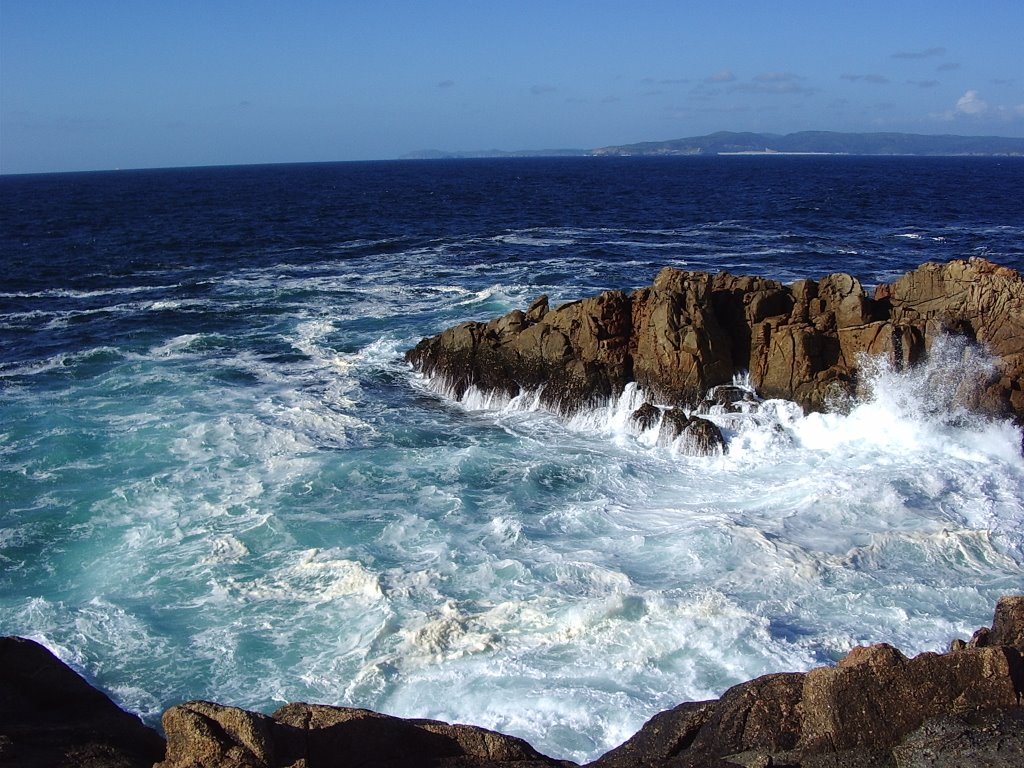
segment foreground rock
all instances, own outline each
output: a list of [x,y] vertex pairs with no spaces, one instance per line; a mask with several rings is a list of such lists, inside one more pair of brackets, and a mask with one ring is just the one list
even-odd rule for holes
[[979,630],[970,642],[956,641],[948,654],[926,653],[910,660],[888,644],[856,648],[834,668],[819,668],[806,673],[768,675],[730,689],[717,701],[689,703],[653,717],[637,735],[590,765],[594,768],[732,766],[856,767],[965,766],[1024,766],[1024,634],[1024,596],[1000,600],[992,629]]
[[44,647],[30,640],[3,636],[0,640],[0,764],[28,768],[50,768],[54,766],[76,766],[82,768],[149,768],[164,755],[164,739],[134,716],[122,711],[104,694],[91,686]]
[[[1017,767],[1024,764],[1024,595],[999,600],[992,627],[978,630],[969,641],[955,640],[947,653],[925,653],[910,659],[888,644],[856,648],[834,667],[769,675],[732,687],[718,700],[686,703],[653,717],[635,736],[591,764],[589,768],[670,768],[784,766],[795,768],[892,768]],[[471,726],[395,718],[366,710],[306,704],[288,704],[270,716],[199,700],[172,707],[165,713],[166,755],[160,737],[91,687],[40,645],[16,637],[0,639],[0,764],[23,766],[84,766],[88,768],[133,768],[158,762],[156,768],[388,768],[407,766],[429,768],[536,768],[574,765],[544,757],[523,740]]]
[[514,766],[518,768],[548,768],[565,764],[543,756],[522,740],[472,726],[454,725],[428,720],[404,720],[366,710],[303,704],[288,704],[270,716],[196,700],[172,708],[164,714],[163,723],[167,736],[167,758],[156,768],[273,768],[291,766],[306,768],[339,768],[350,765],[387,767]]
[[1024,419],[1024,281],[1019,273],[980,258],[939,264],[927,264],[868,295],[856,278],[842,273],[786,285],[762,278],[662,269],[651,286],[630,293],[611,291],[552,309],[543,295],[524,312],[518,310],[486,323],[466,322],[424,340],[407,353],[407,359],[424,374],[443,380],[457,398],[471,386],[512,397],[524,390],[541,390],[541,403],[558,412],[572,413],[620,393],[629,382],[637,382],[658,404],[690,408],[712,387],[729,383],[737,372],[748,371],[754,386],[763,396],[791,399],[811,410],[822,410],[831,399],[855,392],[862,355],[882,356],[898,369],[920,361],[940,337],[953,334],[980,345],[996,358],[996,368],[956,395],[964,405],[989,413]]

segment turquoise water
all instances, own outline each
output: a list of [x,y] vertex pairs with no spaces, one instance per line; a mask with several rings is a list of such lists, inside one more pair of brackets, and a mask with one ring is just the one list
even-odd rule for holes
[[[989,622],[996,597],[1024,587],[1024,474],[1018,428],[952,411],[942,382],[985,365],[973,352],[951,343],[924,370],[903,375],[878,367],[871,391],[847,413],[805,416],[787,402],[773,402],[747,418],[715,415],[730,441],[725,456],[691,458],[626,425],[635,392],[569,422],[535,409],[531,397],[498,403],[477,392],[457,402],[409,369],[402,355],[423,336],[462,320],[492,318],[548,292],[554,305],[608,287],[639,287],[665,265],[763,273],[783,279],[847,268],[871,284],[935,256],[980,253],[1012,266],[1021,259],[1019,210],[992,210],[984,192],[926,215],[959,165],[911,167],[914,189],[886,190],[892,170],[867,163],[772,165],[690,166],[674,164],[593,166],[587,161],[269,168],[2,179],[4,193],[19,202],[3,220],[8,274],[0,300],[0,628],[38,639],[151,724],[171,704],[199,697],[266,711],[295,700],[362,706],[394,714],[470,722],[522,736],[549,754],[583,761],[628,738],[651,714],[760,674],[832,662],[858,642],[890,641],[908,653],[937,649]],[[991,171],[984,186],[996,198],[1020,180],[1020,167]],[[859,208],[837,190],[817,212],[804,204],[843,177]],[[718,200],[694,193],[712,174]]]

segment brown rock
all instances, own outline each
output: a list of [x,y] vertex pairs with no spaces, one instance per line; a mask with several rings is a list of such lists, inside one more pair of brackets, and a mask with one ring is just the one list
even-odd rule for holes
[[356,765],[378,768],[462,766],[468,768],[489,766],[546,767],[565,765],[540,754],[524,741],[480,728],[428,720],[405,720],[362,709],[296,703],[284,706],[270,717],[244,710],[202,702],[191,702],[169,709],[163,719],[168,739],[166,759],[155,768],[339,768]]
[[854,650],[836,668],[818,668],[806,674],[802,697],[803,723],[799,746],[801,750],[815,752],[860,748],[890,748],[930,718],[946,713],[1019,706],[1019,692],[1016,681],[1024,670],[1019,652],[1004,648],[970,649],[943,655],[927,653],[909,660],[891,646],[883,644]]
[[898,369],[918,363],[941,334],[955,334],[982,345],[998,359],[994,374],[980,381],[977,392],[963,390],[960,403],[990,414],[1024,416],[1024,281],[1018,273],[978,258],[942,264],[926,264],[868,296],[857,279],[845,274],[828,275],[819,281],[801,280],[788,287],[764,278],[663,269],[651,285],[628,296],[616,290],[549,310],[546,297],[539,297],[525,312],[515,311],[488,324],[466,323],[423,341],[406,356],[423,373],[443,379],[457,397],[471,385],[513,396],[523,389],[543,389],[543,402],[558,411],[571,412],[617,394],[632,380],[665,405],[695,406],[710,387],[727,383],[736,372],[749,371],[753,384],[763,396],[789,398],[812,410],[826,409],[831,401],[855,392],[862,355],[883,356]]
[[661,766],[688,750],[700,731],[709,721],[717,705],[717,701],[688,702],[654,716],[644,725],[638,733],[622,744],[588,765],[588,768],[632,768],[636,766]]

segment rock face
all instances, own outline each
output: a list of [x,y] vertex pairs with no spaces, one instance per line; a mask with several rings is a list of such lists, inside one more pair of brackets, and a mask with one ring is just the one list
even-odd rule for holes
[[872,767],[937,766],[1024,766],[1024,706],[1024,596],[1000,599],[993,627],[977,632],[970,643],[956,643],[946,654],[926,653],[910,660],[888,644],[856,648],[835,666],[802,673],[770,675],[731,688],[717,701],[686,704],[653,717],[637,735],[591,764],[592,768],[732,766]]
[[[807,768],[1019,767],[1024,762],[1024,595],[999,600],[992,627],[978,630],[969,641],[955,640],[947,653],[925,653],[910,659],[888,644],[856,648],[835,666],[802,673],[771,674],[733,687],[718,700],[686,703],[654,716],[635,736],[590,764],[589,768],[688,768],[749,766]],[[270,716],[199,700],[172,707],[163,715],[167,753],[159,736],[125,713],[40,646],[18,638],[0,639],[0,765],[123,768],[156,764],[155,768],[340,768],[357,765],[367,768],[546,768],[575,765],[543,756],[523,740],[471,726],[395,718],[367,710],[305,704],[288,704]]]
[[1,637],[0,642],[0,764],[28,768],[50,768],[54,766],[77,766],[81,768],[150,768],[164,753],[164,739],[134,716],[122,711],[104,694],[94,688],[42,646],[30,640],[14,637]]
[[540,390],[543,405],[569,414],[620,393],[633,380],[661,405],[693,407],[711,387],[729,383],[737,372],[746,371],[762,396],[788,398],[811,410],[822,410],[831,398],[855,391],[861,355],[882,356],[899,369],[924,358],[939,336],[954,334],[981,345],[996,358],[997,371],[980,379],[972,392],[964,393],[965,404],[988,413],[1024,418],[1024,281],[1019,273],[978,258],[941,264],[925,264],[890,284],[879,285],[870,297],[856,278],[842,273],[786,285],[762,278],[662,269],[651,286],[627,294],[616,290],[551,309],[543,295],[524,312],[518,310],[486,323],[467,322],[421,341],[406,357],[423,374],[442,379],[458,398],[471,386],[512,397],[524,390]]
[[428,720],[405,720],[366,710],[304,704],[288,704],[270,716],[196,700],[173,707],[164,714],[163,724],[167,737],[167,757],[154,768],[339,768],[354,765],[384,768],[462,766],[515,766],[519,768],[549,768],[564,764],[543,756],[522,740],[472,726],[454,725]]

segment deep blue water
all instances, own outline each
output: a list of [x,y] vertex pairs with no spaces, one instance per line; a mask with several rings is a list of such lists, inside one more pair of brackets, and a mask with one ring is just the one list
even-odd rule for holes
[[[592,758],[627,737],[650,715],[687,699],[706,698],[752,675],[831,662],[856,643],[885,639],[910,652],[934,649],[988,621],[996,596],[1024,588],[1024,475],[1017,431],[1009,424],[935,420],[933,378],[878,371],[874,395],[849,414],[806,417],[780,402],[775,422],[732,429],[727,456],[694,460],[627,430],[620,403],[568,423],[519,403],[452,402],[409,371],[401,355],[421,337],[463,320],[491,318],[548,292],[554,304],[604,290],[648,285],[662,266],[765,275],[787,281],[847,270],[869,287],[927,262],[979,255],[1020,270],[1024,265],[1024,160],[1005,158],[744,157],[600,158],[385,162],[0,176],[0,632],[36,637],[151,723],[170,704],[198,697],[265,710],[289,700],[320,701],[479,724],[524,736],[548,754]],[[963,365],[953,350],[933,365]]]

